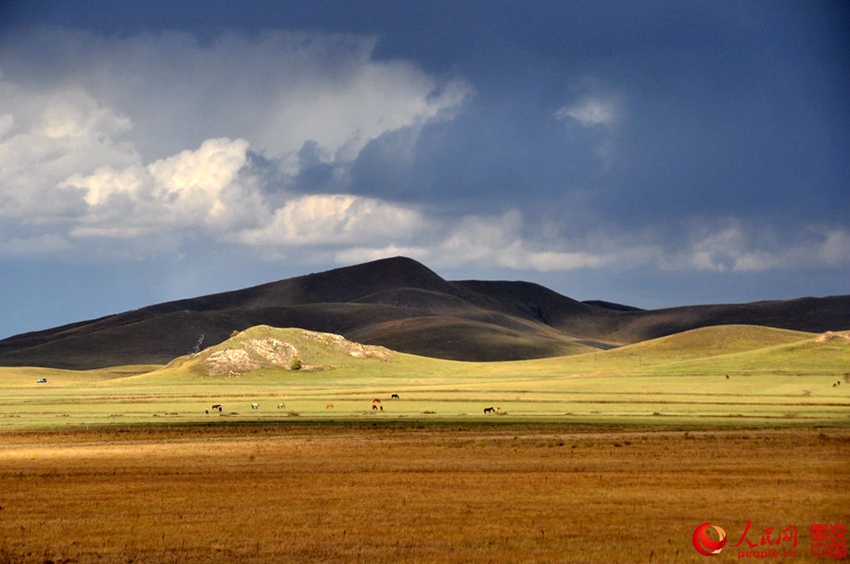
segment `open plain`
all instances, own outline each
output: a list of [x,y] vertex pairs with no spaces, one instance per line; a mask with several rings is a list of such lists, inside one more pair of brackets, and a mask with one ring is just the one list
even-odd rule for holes
[[696,527],[709,522],[727,531],[727,544],[711,561],[823,561],[810,553],[829,547],[810,536],[810,525],[850,525],[850,338],[845,332],[820,335],[743,326],[701,329],[599,353],[516,362],[479,363],[438,360],[358,345],[332,335],[258,326],[221,344],[162,366],[126,366],[84,371],[17,367],[0,368],[0,562],[105,562],[703,562],[692,540]]
[[202,427],[7,434],[0,436],[0,562],[623,562],[702,562],[690,539],[696,526],[711,520],[729,532],[729,546],[739,541],[748,521],[753,525],[740,548],[727,548],[713,561],[735,561],[748,540],[759,547],[765,529],[799,528],[795,549],[787,541],[777,548],[796,552],[782,561],[810,561],[809,524],[850,522],[850,432],[837,429],[714,429],[710,431],[582,425],[443,424],[407,425],[375,423],[233,427]]

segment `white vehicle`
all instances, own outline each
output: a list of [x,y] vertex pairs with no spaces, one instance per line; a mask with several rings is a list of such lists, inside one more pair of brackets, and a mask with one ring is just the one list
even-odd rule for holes
[[37,380],[37,383],[47,383],[47,379],[45,378],[41,378]]

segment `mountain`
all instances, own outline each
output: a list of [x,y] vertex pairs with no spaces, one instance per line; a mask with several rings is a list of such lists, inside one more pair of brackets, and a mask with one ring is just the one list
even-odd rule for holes
[[0,365],[15,366],[29,365],[81,369],[130,364],[163,364],[174,358],[221,343],[235,332],[255,326],[292,327],[342,335],[349,340],[414,354],[455,360],[488,361],[525,359],[576,354],[626,345],[705,326],[744,324],[811,332],[850,329],[850,295],[745,304],[692,306],[648,311],[603,301],[582,303],[533,283],[496,281],[447,281],[422,264],[408,258],[398,257],[278,281],[245,289],[159,304],[97,319],[15,336],[0,341]]

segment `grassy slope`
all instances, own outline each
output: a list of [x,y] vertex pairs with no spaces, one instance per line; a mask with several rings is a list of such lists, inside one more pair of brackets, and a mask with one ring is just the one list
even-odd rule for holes
[[[157,370],[132,376],[146,367],[130,367],[81,372],[27,368],[0,368],[0,429],[91,424],[214,423],[248,421],[277,422],[300,415],[300,419],[370,421],[379,416],[396,420],[470,420],[483,418],[483,408],[494,404],[510,414],[489,421],[548,420],[587,422],[690,424],[694,423],[729,424],[732,418],[745,417],[747,422],[762,424],[795,423],[850,424],[850,345],[846,339],[823,340],[812,334],[746,326],[729,326],[702,329],[614,350],[554,359],[491,363],[457,362],[393,353],[390,360],[353,358],[343,350],[301,337],[300,331],[256,327],[206,353],[239,345],[239,339],[273,337],[294,342],[305,365],[326,365],[333,369],[291,371],[272,366],[252,373],[227,376],[204,376],[195,369],[201,356],[183,357]],[[202,412],[213,403],[225,403],[225,413],[215,417]],[[370,410],[373,397],[383,398],[384,412]],[[402,400],[388,401],[391,393],[400,393]],[[48,377],[48,384],[35,384],[38,377]],[[252,402],[261,403],[261,410],[249,409]],[[280,401],[286,402],[286,410],[275,409]]]

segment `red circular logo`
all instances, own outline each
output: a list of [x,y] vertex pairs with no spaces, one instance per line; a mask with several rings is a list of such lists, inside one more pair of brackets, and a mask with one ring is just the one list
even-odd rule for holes
[[[727,541],[725,530],[718,526],[714,525],[710,522],[706,522],[697,527],[693,534],[692,540],[695,548],[699,553],[707,556],[711,556],[719,554]],[[707,529],[712,528],[718,536],[718,540],[714,540],[708,536]]]

